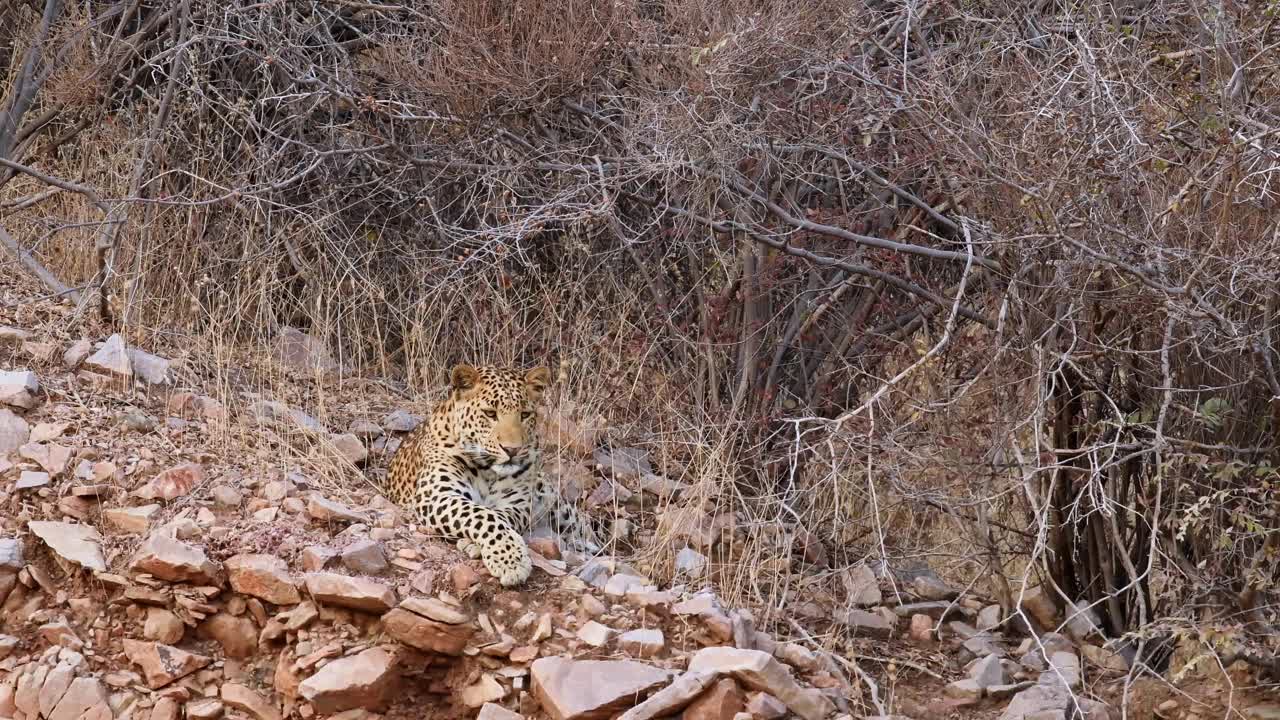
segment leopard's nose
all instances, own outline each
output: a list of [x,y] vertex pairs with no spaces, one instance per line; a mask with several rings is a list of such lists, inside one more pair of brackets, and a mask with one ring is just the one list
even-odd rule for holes
[[524,455],[525,449],[523,446],[504,446],[502,447],[509,457],[514,458]]

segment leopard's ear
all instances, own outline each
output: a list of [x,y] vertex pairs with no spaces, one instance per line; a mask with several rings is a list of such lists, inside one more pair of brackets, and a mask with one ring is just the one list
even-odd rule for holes
[[472,388],[480,381],[480,374],[478,370],[471,365],[463,364],[458,364],[453,367],[451,371],[450,378],[452,387],[458,390],[467,390]]
[[551,376],[550,369],[544,366],[539,366],[527,372],[525,376],[525,382],[529,392],[534,399],[539,398],[550,382]]

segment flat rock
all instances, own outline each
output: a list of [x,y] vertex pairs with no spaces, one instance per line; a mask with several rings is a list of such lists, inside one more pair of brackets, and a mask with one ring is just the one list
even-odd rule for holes
[[29,490],[36,489],[48,486],[51,481],[50,473],[30,470],[22,470],[15,484],[15,489],[20,490]]
[[106,564],[101,548],[102,537],[94,527],[84,524],[78,524],[56,521],[31,521],[27,524],[30,531],[42,540],[59,556],[89,570],[106,571]]
[[212,658],[188,652],[168,645],[125,638],[123,644],[126,656],[135,664],[141,668],[149,688],[155,690],[205,667],[212,663]]
[[220,690],[220,697],[223,703],[227,706],[247,712],[258,720],[281,720],[281,714],[277,706],[249,687],[236,683],[224,683]]
[[889,638],[893,633],[896,627],[888,619],[876,613],[852,608],[837,613],[834,618],[837,622],[850,628],[858,635],[877,638]]
[[423,417],[418,415],[413,414],[401,409],[396,409],[383,418],[381,425],[388,432],[406,433],[414,430],[417,426],[423,422]]
[[633,661],[595,660],[574,660],[562,657],[545,657],[532,662],[531,669],[533,694],[550,716],[556,720],[605,720],[625,708],[633,705],[667,683],[670,678],[669,671]]
[[524,716],[509,710],[493,702],[487,702],[482,705],[478,714],[475,720],[524,720]]
[[31,409],[36,407],[40,402],[39,398],[40,384],[35,374],[28,370],[17,371],[0,370],[0,404],[22,409]]
[[1005,673],[1000,656],[995,654],[989,654],[976,661],[970,671],[970,677],[982,690],[994,686],[1006,685]]
[[69,687],[75,677],[75,668],[68,663],[62,662],[48,672],[45,681],[40,689],[37,700],[41,716],[48,718]]
[[713,672],[722,675],[731,675],[747,687],[768,693],[778,698],[794,713],[807,720],[822,720],[834,711],[834,704],[817,689],[799,687],[786,666],[766,652],[723,647],[708,647],[697,652],[689,664],[689,671]]
[[[77,720],[87,715],[95,708],[107,708],[108,695],[105,687],[97,678],[89,677],[77,677],[72,681],[52,711],[46,716],[48,720]],[[110,712],[105,716],[110,719]]]
[[157,531],[150,536],[137,552],[130,563],[130,569],[135,572],[142,572],[170,582],[187,582],[195,584],[220,585],[221,565],[207,557],[201,548],[181,541],[162,531]]
[[716,682],[718,677],[715,673],[703,672],[686,672],[674,680],[671,684],[655,693],[643,702],[624,712],[617,720],[650,720],[672,716],[684,709],[709,687]]
[[882,594],[874,571],[864,562],[843,571],[840,577],[850,604],[861,606],[872,606],[879,605],[882,601]]
[[637,629],[622,634],[618,640],[618,647],[624,653],[631,656],[641,658],[650,658],[662,651],[665,646],[665,639],[661,630],[655,629]]
[[237,616],[224,612],[219,612],[204,620],[198,627],[198,633],[201,637],[210,638],[219,643],[226,657],[242,659],[252,657],[258,649],[258,632],[252,620],[245,615]]
[[330,500],[317,493],[311,493],[307,502],[307,512],[313,519],[323,522],[332,522],[336,521],[352,523],[368,523],[369,519],[366,515],[341,503]]
[[1003,720],[1029,720],[1036,714],[1054,712],[1059,718],[1070,703],[1071,693],[1061,685],[1037,684],[1014,695],[999,718]]
[[120,334],[113,334],[103,344],[101,348],[84,360],[84,365],[89,369],[99,373],[122,378],[130,378],[133,374],[133,368],[123,339]]
[[330,435],[330,441],[334,449],[339,456],[354,465],[360,466],[368,459],[369,453],[367,448],[357,435],[349,433]]
[[126,352],[135,376],[148,385],[167,385],[172,384],[172,377],[170,372],[171,364],[169,360],[135,348],[128,348]]
[[205,474],[202,467],[195,463],[183,463],[167,469],[158,474],[133,493],[144,500],[162,500],[168,502],[187,495],[196,487],[202,484],[205,480]]
[[23,542],[20,538],[0,538],[0,570],[6,570],[14,572],[20,571],[25,565],[25,554]]
[[0,456],[16,451],[20,447],[28,443],[31,435],[31,429],[27,421],[17,415],[7,408],[0,407]]
[[458,696],[462,703],[468,707],[475,708],[500,700],[506,695],[506,691],[493,675],[488,673],[483,673],[475,682],[464,687],[458,692]]
[[353,572],[364,575],[376,575],[382,573],[390,566],[382,543],[367,538],[355,541],[341,550],[341,560],[344,566]]
[[454,623],[442,622],[410,610],[403,602],[400,606],[386,613],[382,618],[383,627],[387,634],[399,642],[420,650],[452,656],[459,656],[474,633],[476,628],[469,623]]
[[745,711],[745,697],[737,682],[730,678],[721,678],[710,689],[692,702],[683,713],[683,720],[733,720],[738,713]]
[[151,519],[162,507],[157,504],[149,504],[144,506],[108,508],[103,510],[103,519],[110,526],[122,532],[130,534],[144,534],[150,529]]
[[299,689],[301,696],[311,703],[317,712],[327,715],[355,708],[375,710],[384,706],[397,686],[399,677],[394,656],[384,648],[376,647],[365,650],[358,654],[331,661],[313,675],[301,682]]
[[305,584],[309,593],[320,602],[372,613],[383,613],[392,608],[396,602],[395,592],[384,583],[362,578],[357,578],[329,572],[313,572],[305,574]]
[[453,606],[439,599],[415,596],[404,599],[400,604],[401,608],[435,621],[452,625],[458,625],[468,623],[472,620],[469,615]]
[[19,448],[19,455],[38,464],[42,469],[51,475],[58,475],[65,471],[71,459],[73,452],[71,448],[54,443],[43,443],[31,442]]
[[709,561],[705,555],[691,548],[684,548],[677,553],[675,560],[675,569],[677,573],[694,580],[699,579],[705,575]]
[[301,602],[301,595],[285,561],[277,556],[264,554],[239,554],[226,559],[225,566],[231,588],[237,592],[277,605],[292,605]]

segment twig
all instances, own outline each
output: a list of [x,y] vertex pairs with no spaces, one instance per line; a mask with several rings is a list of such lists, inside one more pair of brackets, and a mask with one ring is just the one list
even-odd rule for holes
[[81,297],[79,291],[68,286],[40,263],[7,232],[4,228],[0,226],[0,244],[13,255],[18,262],[52,291],[55,296],[65,296],[78,303]]

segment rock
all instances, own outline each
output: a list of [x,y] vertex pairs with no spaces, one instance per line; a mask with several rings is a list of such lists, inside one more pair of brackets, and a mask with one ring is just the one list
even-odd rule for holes
[[1077,642],[1082,643],[1094,638],[1101,637],[1101,620],[1094,609],[1086,602],[1075,603],[1068,602],[1065,611],[1067,615],[1066,622],[1066,633]]
[[376,575],[386,570],[389,566],[385,552],[381,543],[370,539],[361,539],[345,547],[341,552],[342,563],[353,572],[369,575]]
[[135,572],[148,573],[160,579],[172,582],[188,582],[193,584],[220,585],[221,566],[207,557],[202,548],[180,541],[162,531],[153,532],[135,554],[130,563],[130,569]]
[[393,411],[383,418],[381,425],[388,432],[406,433],[412,431],[423,421],[423,417],[399,409]]
[[53,521],[29,521],[28,526],[29,530],[43,541],[57,554],[64,559],[90,570],[105,571],[107,566],[101,549],[102,536],[90,525]]
[[281,720],[281,714],[277,707],[259,694],[246,686],[236,683],[224,683],[220,690],[220,698],[225,705],[248,713],[259,720]]
[[320,602],[370,613],[384,613],[396,604],[396,596],[391,588],[381,583],[368,579],[351,577],[329,572],[314,572],[305,574],[305,584],[309,593]]
[[212,662],[212,658],[190,653],[172,646],[153,642],[144,642],[127,638],[123,640],[124,651],[129,660],[139,666],[142,670],[149,688],[155,690],[207,666]]
[[24,458],[35,462],[50,475],[57,476],[65,471],[72,457],[72,449],[55,443],[41,443],[31,442],[19,448],[19,455]]
[[175,614],[166,609],[158,607],[147,607],[146,612],[146,618],[143,628],[143,636],[147,639],[170,645],[180,642],[185,632],[185,625]]
[[132,365],[122,336],[118,334],[114,334],[107,339],[99,350],[84,360],[84,365],[93,371],[120,378],[131,378],[133,373]]
[[1057,627],[1058,608],[1056,604],[1041,588],[1037,587],[1025,592],[1020,598],[1020,606],[1039,626],[1041,630],[1049,631]]
[[1049,667],[1042,675],[1040,683],[1064,683],[1072,690],[1078,690],[1082,681],[1080,659],[1076,654],[1071,652],[1053,652],[1050,657]]
[[459,694],[459,698],[464,705],[475,708],[500,700],[505,696],[506,692],[502,685],[489,673],[483,673],[478,680],[470,685],[463,687]]
[[970,678],[975,681],[980,688],[984,689],[994,686],[1004,685],[1007,681],[1001,659],[998,655],[992,654],[979,659],[970,670]]
[[361,465],[367,460],[369,453],[363,442],[355,434],[345,433],[330,435],[330,441],[338,456],[357,466]]
[[1089,644],[1082,644],[1079,649],[1084,659],[1094,666],[1106,671],[1121,674],[1128,673],[1129,665],[1123,656],[1109,649]]
[[650,658],[662,651],[665,646],[665,639],[663,633],[656,629],[639,629],[624,633],[619,637],[618,644],[619,649],[625,654],[640,658]]
[[594,621],[589,621],[577,632],[577,637],[587,644],[596,647],[602,647],[607,645],[614,632],[612,629]]
[[1242,709],[1242,713],[1246,720],[1280,720],[1280,703],[1264,703]]
[[[91,709],[106,707],[108,698],[106,690],[97,678],[89,677],[77,677],[72,681],[52,711],[46,716],[48,720],[77,720],[88,715]],[[34,714],[29,714],[30,719],[34,720]],[[110,720],[110,712],[105,717]]]
[[51,481],[51,476],[46,472],[42,472],[27,470],[23,470],[15,484],[15,489],[20,490],[25,490],[36,489],[48,486]]
[[68,663],[62,662],[48,672],[45,681],[39,691],[37,700],[39,707],[40,715],[47,718],[52,712],[71,684],[75,676],[75,668]]
[[324,342],[313,336],[291,327],[283,327],[276,338],[273,355],[278,362],[285,366],[309,372],[329,372],[337,369],[337,365]]
[[729,678],[723,678],[717,682],[706,692],[691,703],[683,712],[683,720],[733,720],[737,713],[745,711],[745,697],[736,682]]
[[875,574],[864,562],[844,571],[840,576],[845,589],[849,603],[861,606],[872,606],[879,605],[882,601],[882,594]]
[[524,720],[524,716],[506,709],[492,702],[487,702],[481,708],[475,720]]
[[205,475],[202,467],[195,463],[184,463],[168,469],[158,474],[140,488],[134,492],[136,496],[146,500],[162,500],[168,502],[187,495],[197,486],[202,484],[205,480]]
[[927,601],[946,600],[953,600],[959,596],[959,592],[946,585],[942,580],[931,573],[916,576],[912,581],[911,586],[913,592],[920,598]]
[[210,492],[216,506],[224,508],[237,508],[243,503],[243,493],[236,488],[225,484],[218,484]]
[[769,693],[778,698],[794,713],[807,720],[822,720],[836,709],[831,701],[818,690],[801,688],[796,682],[787,668],[770,655],[761,651],[745,650],[723,647],[709,647],[698,651],[690,662],[688,668],[690,672],[712,672],[722,675],[731,675],[747,687]]
[[[383,627],[389,636],[406,645],[420,650],[454,656],[460,655],[475,631],[475,627],[467,621],[467,617],[455,611],[441,612],[448,609],[433,607],[430,602],[416,602],[415,597],[405,601],[398,607],[382,616]],[[443,605],[438,599],[435,604]]]
[[650,720],[672,716],[685,708],[717,680],[715,673],[686,672],[666,687],[655,693],[646,700],[623,713],[617,720]]
[[0,538],[0,570],[8,570],[16,573],[25,567],[25,555],[23,541],[17,538]]
[[932,640],[932,635],[935,625],[933,619],[927,615],[921,614],[911,615],[909,630],[909,637],[913,640],[919,642],[928,642]]
[[1068,706],[1071,700],[1071,694],[1066,688],[1060,685],[1037,684],[1016,694],[1011,700],[1000,717],[1000,720],[1033,720],[1034,716],[1043,713],[1050,713],[1059,718],[1063,717],[1063,712]]
[[83,648],[84,644],[66,620],[62,619],[42,625],[38,629],[40,636],[51,645],[67,648],[73,650],[79,650]]
[[1004,648],[998,645],[990,634],[985,632],[980,632],[967,639],[962,643],[962,647],[974,657],[982,657],[993,654],[1002,657],[1006,654]]
[[70,345],[64,353],[62,359],[64,367],[70,370],[76,369],[89,355],[92,351],[92,343],[86,339],[81,338]]
[[148,720],[178,720],[181,711],[181,707],[177,699],[166,696],[160,697],[153,707]]
[[784,643],[777,646],[773,652],[774,656],[795,668],[806,671],[816,670],[820,664],[817,656],[807,648],[796,643]]
[[248,658],[253,656],[258,648],[258,633],[253,621],[245,616],[235,616],[225,612],[220,612],[208,618],[198,626],[198,632],[201,637],[211,638],[221,645],[226,656],[232,658]]
[[993,604],[986,606],[979,612],[977,620],[977,629],[982,630],[990,630],[998,626],[1000,622],[1002,614],[1002,609],[1000,605]]
[[26,370],[18,371],[0,370],[0,404],[22,409],[31,409],[39,405],[39,382],[34,373]]
[[316,436],[327,435],[328,431],[321,422],[307,413],[299,409],[291,407],[281,402],[270,400],[258,400],[251,405],[250,410],[256,418],[264,422],[278,423],[282,428],[299,431],[304,434]]
[[975,680],[971,678],[965,678],[948,683],[944,688],[944,694],[948,697],[963,701],[975,702],[981,699],[983,695],[983,687]]
[[142,506],[130,507],[108,508],[103,510],[103,519],[110,526],[126,534],[145,534],[150,528],[151,518],[162,508],[157,504],[150,504]]
[[856,609],[848,609],[836,615],[834,619],[839,623],[852,629],[855,634],[867,637],[886,638],[892,636],[895,626],[890,621],[878,614]]
[[215,698],[203,698],[189,702],[185,707],[186,716],[188,720],[218,720],[224,713],[224,704],[219,700]]
[[341,503],[327,499],[317,493],[312,492],[308,499],[307,509],[308,513],[313,519],[324,522],[369,523],[369,519],[363,514]]
[[0,457],[15,451],[29,442],[31,430],[27,422],[7,408],[0,408]]
[[954,615],[962,615],[966,612],[962,605],[944,601],[928,601],[924,602],[909,603],[897,606],[892,611],[899,617],[907,618],[917,614],[925,614],[936,620],[941,620]]
[[29,717],[37,717],[39,713],[39,693],[51,668],[46,665],[40,664],[31,669],[30,665],[18,679],[15,690],[14,703],[17,709]]
[[299,693],[321,714],[331,714],[354,708],[379,709],[389,700],[398,683],[399,677],[394,656],[384,648],[374,647],[363,651],[356,655],[333,660],[300,684]]
[[531,666],[533,695],[554,720],[605,720],[622,709],[634,704],[668,682],[670,675],[668,671],[632,661],[573,660],[562,657],[546,657],[534,661]]
[[[0,660],[8,658],[20,643],[19,638],[9,635],[0,634]],[[0,716],[4,716],[1,711]]]
[[786,705],[779,699],[765,692],[756,692],[749,697],[746,709],[753,717],[763,720],[778,720],[786,715],[787,711]]
[[126,352],[132,369],[135,375],[145,383],[149,385],[167,385],[172,383],[170,368],[171,364],[169,360],[134,348],[128,348]]
[[301,596],[284,560],[276,556],[263,554],[239,554],[227,559],[225,566],[232,590],[277,605],[292,605],[301,602]]
[[705,575],[708,563],[706,556],[691,548],[684,548],[677,553],[675,560],[675,567],[676,573],[694,580],[700,579]]

